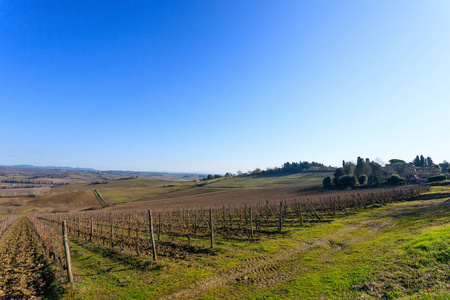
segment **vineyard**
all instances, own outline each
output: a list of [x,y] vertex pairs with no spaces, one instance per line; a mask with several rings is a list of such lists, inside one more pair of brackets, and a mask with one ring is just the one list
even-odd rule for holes
[[372,207],[377,207],[389,203],[414,199],[427,189],[419,186],[393,189],[386,189],[337,192],[333,194],[260,202],[254,201],[247,203],[243,202],[211,207],[185,207],[176,209],[158,210],[151,211],[147,209],[133,210],[100,211],[69,213],[58,213],[31,215],[27,216],[38,234],[49,256],[60,265],[64,265],[61,232],[62,221],[66,221],[69,238],[79,239],[96,244],[133,252],[138,255],[151,255],[155,261],[159,257],[174,259],[184,259],[191,253],[210,253],[214,247],[216,239],[257,239],[263,236],[270,236],[282,233],[290,227],[310,226],[315,223],[342,216]]
[[[154,203],[140,203],[137,209],[104,209],[62,213],[28,213],[26,217],[6,216],[0,219],[0,247],[4,261],[0,260],[1,270],[32,270],[30,276],[32,283],[27,283],[4,272],[1,283],[1,296],[29,297],[52,293],[60,298],[61,289],[57,282],[65,286],[66,291],[78,290],[77,286],[82,286],[87,278],[100,278],[112,270],[116,270],[110,279],[100,285],[109,286],[110,290],[101,292],[116,296],[123,293],[122,298],[127,298],[136,290],[123,290],[127,283],[140,280],[134,273],[147,268],[146,275],[141,279],[155,282],[155,290],[150,287],[134,298],[158,298],[166,293],[171,299],[196,297],[204,294],[212,287],[249,285],[259,289],[269,286],[277,286],[293,277],[298,267],[284,261],[300,255],[307,255],[324,243],[333,251],[345,251],[351,243],[338,237],[355,232],[355,242],[365,236],[357,233],[364,228],[374,227],[374,234],[384,226],[383,214],[403,203],[420,203],[431,189],[423,186],[402,186],[404,187],[337,191],[321,193],[300,194],[296,197],[267,200],[258,197],[226,203],[211,202],[208,206],[201,201],[188,205],[155,207]],[[175,282],[164,287],[158,295],[156,286],[165,283],[166,276],[203,278],[204,286],[185,287],[190,281],[180,286]],[[433,207],[433,220],[448,219],[448,207],[442,211]],[[358,215],[376,217],[368,223]],[[214,276],[217,264],[231,267],[219,267],[221,273]],[[192,266],[196,275],[191,275],[186,266]],[[327,226],[341,230],[328,233]],[[79,298],[69,291],[68,299]],[[111,281],[119,280],[117,286],[109,285]],[[101,197],[98,191],[94,190],[96,196]],[[35,249],[31,253],[23,249]],[[99,266],[91,265],[98,260]],[[72,260],[71,255],[75,257],[75,266]],[[405,204],[413,208],[418,205]],[[99,283],[95,283],[95,289],[99,288]]]

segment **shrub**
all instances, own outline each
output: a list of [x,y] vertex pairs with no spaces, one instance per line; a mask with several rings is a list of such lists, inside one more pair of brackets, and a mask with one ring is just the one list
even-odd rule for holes
[[339,185],[339,187],[346,188],[351,187],[355,187],[357,180],[358,179],[354,176],[350,175],[344,175],[340,177],[339,178],[337,181]]
[[322,184],[323,182],[323,186],[327,189],[333,189],[334,187],[333,182],[332,184],[332,180],[330,176],[328,176],[324,178]]
[[435,176],[433,176],[428,178],[428,182],[432,182],[443,181],[447,179],[447,176],[443,174]]
[[365,174],[361,175],[358,178],[358,183],[361,185],[366,185],[368,181],[368,179],[367,175],[363,175]]
[[388,184],[393,185],[402,185],[406,183],[405,179],[398,174],[393,174],[387,181]]

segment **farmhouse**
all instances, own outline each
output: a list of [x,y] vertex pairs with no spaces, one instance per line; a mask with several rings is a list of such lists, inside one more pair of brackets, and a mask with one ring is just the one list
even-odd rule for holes
[[394,174],[398,174],[405,179],[405,180],[407,184],[411,184],[416,183],[419,179],[416,173],[416,167],[411,163],[390,163],[392,164],[387,164],[384,168],[385,173],[386,175],[386,179],[390,177],[390,176]]
[[423,182],[428,178],[432,176],[439,175],[441,171],[440,167],[436,165],[424,167],[415,167],[415,165],[411,163],[400,163],[399,162],[395,163],[387,164],[384,168],[386,179],[390,177],[390,176],[394,174],[398,174],[405,179],[407,184],[411,184]]
[[426,179],[432,176],[435,176],[441,174],[441,170],[439,166],[435,165],[434,166],[418,167],[416,169],[416,174],[420,177]]

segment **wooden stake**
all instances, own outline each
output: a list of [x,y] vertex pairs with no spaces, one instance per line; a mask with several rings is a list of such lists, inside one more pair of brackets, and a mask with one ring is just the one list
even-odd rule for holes
[[90,240],[92,243],[93,231],[93,218],[91,218],[90,231]]
[[280,201],[280,209],[279,224],[279,231],[283,230],[282,229],[283,213],[283,201]]
[[298,200],[297,203],[298,207],[299,217],[300,225],[303,226],[303,220],[301,207],[301,203],[300,201],[302,200]]
[[254,239],[253,223],[253,219],[252,208],[250,208],[250,220],[251,234],[251,238]]
[[310,203],[308,200],[306,201],[309,206],[314,213],[316,217],[320,220],[321,220],[321,217],[320,216]]
[[153,226],[151,210],[148,210],[149,222],[149,228],[151,244],[153,255],[153,260],[156,261],[157,259],[156,249],[155,244],[153,230]]
[[158,219],[159,223],[158,230],[158,241],[159,243],[161,239],[162,225],[162,218],[161,214],[163,213],[159,213],[158,217],[159,221]]
[[115,247],[114,246],[114,240],[113,242],[114,234],[114,221],[112,215],[111,217],[111,226],[110,230],[111,244],[111,248]]
[[196,208],[195,212],[194,221],[194,234],[198,233],[197,232],[197,228],[198,224],[197,226],[198,218],[198,211]]
[[342,202],[342,201],[338,195],[337,197],[341,207],[345,212],[347,215],[348,213],[345,207]]
[[62,226],[63,240],[65,252],[66,261],[67,267],[67,271],[68,279],[70,284],[73,284],[73,278],[71,262],[69,247],[68,242],[67,232],[66,225],[66,221],[63,221]]
[[336,214],[336,207],[337,209],[336,197],[334,197],[334,210],[333,215],[335,218]]
[[210,208],[210,232],[211,248],[215,247],[214,246],[214,242],[213,223],[212,208]]

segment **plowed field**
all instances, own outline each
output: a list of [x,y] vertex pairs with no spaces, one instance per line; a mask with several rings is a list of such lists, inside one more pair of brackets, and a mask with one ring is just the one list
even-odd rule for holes
[[39,253],[39,249],[32,229],[26,218],[22,218],[13,224],[5,234],[0,241],[0,299],[36,299],[42,297],[53,299],[55,294],[51,287],[53,277],[44,259]]

